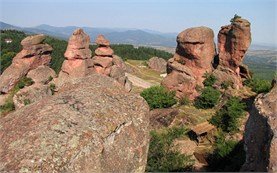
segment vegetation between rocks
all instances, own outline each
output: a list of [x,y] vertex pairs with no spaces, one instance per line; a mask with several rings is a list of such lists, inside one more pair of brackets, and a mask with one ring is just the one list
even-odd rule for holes
[[172,106],[177,103],[177,100],[173,97],[175,97],[175,92],[171,91],[168,91],[165,87],[161,86],[153,86],[142,91],[140,95],[146,100],[150,108],[150,109],[163,108],[167,108]]
[[233,132],[231,133],[238,131],[239,125],[239,118],[240,118],[244,115],[245,111],[244,110],[246,107],[245,103],[242,103],[239,98],[235,97],[231,97],[222,108],[217,111],[215,116],[214,116],[210,119],[210,123],[211,123],[221,129],[225,132]]
[[257,93],[257,94],[262,93],[266,93],[270,91],[271,87],[271,83],[269,81],[257,78],[252,78],[254,79],[249,79],[244,81],[244,85],[245,85],[251,88],[251,90]]
[[190,155],[181,154],[179,151],[173,149],[173,141],[176,139],[181,137],[185,135],[188,131],[186,128],[182,127],[173,127],[164,132],[159,132],[153,131],[150,133],[151,137],[149,148],[147,165],[146,170],[148,172],[172,172],[187,171],[191,170],[191,168],[194,162],[191,157]]
[[225,138],[226,134],[220,130],[216,136],[216,139],[214,145],[214,152],[208,156],[208,166],[207,171],[220,172],[236,172],[240,171],[241,166],[244,164],[245,160],[245,152],[243,147],[243,143],[242,141],[228,140]]
[[204,109],[213,108],[219,101],[219,99],[221,95],[221,93],[217,90],[209,86],[204,88],[200,96],[197,97],[194,103],[194,106],[199,109]]

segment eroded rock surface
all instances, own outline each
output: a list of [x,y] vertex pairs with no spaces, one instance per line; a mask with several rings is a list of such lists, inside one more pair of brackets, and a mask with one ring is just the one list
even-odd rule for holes
[[249,118],[247,122],[244,136],[246,155],[246,161],[242,168],[242,171],[269,172],[273,172],[271,173],[277,172],[277,103],[277,86],[275,86],[270,92],[266,94],[262,94],[258,95],[251,110]]
[[152,59],[151,57],[147,63],[148,67],[152,69],[161,73],[165,73],[166,71],[167,61],[162,58],[156,57],[152,57]]
[[50,55],[52,51],[52,47],[49,45],[42,42],[45,38],[45,36],[43,35],[36,35],[32,36],[29,36],[24,39],[21,42],[22,47],[23,45],[23,50],[16,55],[13,59],[12,64],[4,71],[0,77],[0,92],[3,93],[8,93],[17,83],[17,82],[31,70],[36,68],[41,65],[47,65],[49,64],[51,60],[51,56]]
[[84,78],[77,78],[66,84],[62,92],[22,108],[0,119],[0,172],[86,172],[144,172],[146,163],[149,137],[149,108],[144,99],[137,95],[126,92],[120,84],[113,79],[102,75],[95,74]]
[[28,72],[27,77],[32,79],[35,83],[45,84],[49,82],[54,78],[57,77],[57,76],[54,70],[47,66],[43,65],[41,66],[40,66],[35,69]]
[[[250,22],[245,19],[237,18],[229,25],[223,26],[219,32],[218,37],[218,48],[219,68],[216,69],[214,75],[219,78],[218,83],[219,84],[226,81],[219,76],[223,75],[228,78],[232,78],[234,88],[238,88],[242,87],[242,78],[251,78],[251,76],[247,67],[247,66],[243,65],[242,62],[249,47],[251,42]],[[221,69],[227,69],[222,71]],[[233,71],[230,73],[227,71]],[[220,71],[222,72],[217,72]]]
[[40,100],[43,99],[48,99],[44,97],[50,96],[52,95],[52,91],[50,89],[49,85],[38,84],[34,84],[32,85],[19,90],[14,96],[13,98],[13,102],[16,110],[30,104]]
[[119,56],[115,55],[114,56],[114,52],[110,47],[110,42],[103,35],[99,35],[96,39],[95,42],[98,46],[98,47],[95,51],[95,55],[92,59],[91,64],[91,68],[93,72],[104,75],[109,76],[117,80],[120,84],[124,86],[127,91],[130,91],[132,88],[132,84],[125,75],[126,70],[127,70],[126,66],[124,62]]
[[63,63],[58,79],[54,82],[59,88],[61,86],[72,78],[79,78],[84,77],[90,74],[89,66],[89,62],[91,59],[91,50],[89,49],[90,39],[88,35],[82,30],[84,29],[76,29],[73,33],[71,37],[69,38],[68,45],[66,51],[64,55],[66,59]]
[[208,73],[212,71],[212,61],[216,53],[215,50],[214,37],[214,33],[210,28],[204,27],[196,27],[187,29],[180,33],[177,38],[177,45],[176,52],[174,55],[174,57],[169,60],[167,66],[167,75],[162,83],[166,87],[171,90],[175,90],[177,97],[181,98],[185,96],[189,97],[190,99],[194,99],[198,94],[195,88],[198,85],[202,86],[202,83],[204,79],[203,76],[206,72]]

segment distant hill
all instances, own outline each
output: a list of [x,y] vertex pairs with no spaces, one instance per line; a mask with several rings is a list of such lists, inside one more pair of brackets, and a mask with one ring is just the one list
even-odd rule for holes
[[[163,46],[172,47],[176,47],[176,37],[177,33],[161,33],[161,32],[144,29],[144,30],[133,29],[119,28],[100,28],[86,27],[82,27],[91,38],[93,40],[98,34],[103,34],[113,43],[140,45]],[[29,33],[41,33],[45,34],[59,38],[66,39],[70,36],[75,29],[80,27],[74,26],[57,27],[44,24],[34,27],[22,27],[14,26],[0,21],[0,29],[13,29],[23,31]]]

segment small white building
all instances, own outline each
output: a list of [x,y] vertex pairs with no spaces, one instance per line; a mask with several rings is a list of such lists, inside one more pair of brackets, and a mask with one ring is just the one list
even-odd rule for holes
[[6,40],[5,38],[5,43],[12,43],[13,40],[9,38],[7,38]]

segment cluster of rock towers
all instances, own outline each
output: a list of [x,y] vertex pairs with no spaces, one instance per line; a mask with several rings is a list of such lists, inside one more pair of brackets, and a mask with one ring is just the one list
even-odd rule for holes
[[175,90],[177,98],[187,97],[192,100],[199,95],[196,87],[203,87],[204,73],[213,74],[217,79],[215,86],[219,87],[222,83],[227,82],[232,84],[232,87],[237,89],[242,87],[243,78],[250,78],[251,76],[246,66],[242,64],[243,59],[247,50],[250,46],[251,40],[250,23],[246,20],[241,18],[237,18],[229,25],[223,26],[219,32],[218,37],[218,54],[216,51],[214,40],[214,33],[210,28],[204,27],[189,28],[180,33],[177,37],[177,47],[174,56],[167,62],[167,72],[168,74],[162,82],[164,86],[171,90]]
[[124,63],[121,58],[115,55],[113,51],[110,47],[110,43],[103,35],[99,35],[96,39],[95,43],[99,46],[95,51],[95,56],[91,59],[92,53],[89,47],[90,43],[90,39],[88,35],[81,29],[76,29],[68,41],[67,49],[64,55],[66,59],[63,63],[58,79],[56,81],[58,87],[62,85],[67,81],[77,77],[84,77],[94,73],[96,73],[112,77],[114,78],[121,84],[125,87],[127,91],[131,91],[132,85],[125,75],[126,68]]

